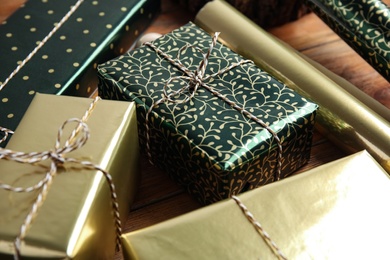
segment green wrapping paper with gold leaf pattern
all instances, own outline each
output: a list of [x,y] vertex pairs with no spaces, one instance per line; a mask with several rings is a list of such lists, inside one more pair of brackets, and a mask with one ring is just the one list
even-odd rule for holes
[[[41,206],[28,229],[21,247],[21,259],[113,259],[115,252],[115,224],[109,187],[102,173],[94,169],[88,169],[77,163],[66,162],[59,166]],[[135,194],[139,179],[139,152],[135,103],[102,100],[98,100],[86,122],[91,135],[83,147],[67,153],[62,153],[63,157],[89,162],[98,165],[111,175],[115,186],[121,220],[124,224]],[[15,134],[6,147],[16,152],[34,152],[54,151],[58,130],[65,121],[71,118],[82,118],[93,99],[43,94],[37,93],[19,125]],[[13,259],[14,249],[13,242],[20,231],[23,221],[27,216],[42,188],[34,191],[20,193],[4,190],[1,186],[0,191],[0,259]],[[50,166],[50,159],[33,164],[19,163],[0,159],[0,183],[26,188],[43,179]],[[77,124],[71,123],[64,128],[60,147],[65,147],[65,142]],[[115,110],[114,115],[111,110]]]
[[[155,107],[150,115],[150,149],[152,161],[167,172],[191,194],[203,204],[209,204],[242,192],[271,182],[275,180],[278,157],[277,141],[264,127],[248,118],[201,86],[189,101],[181,104],[162,103]],[[309,160],[313,127],[317,105],[308,101],[251,63],[246,63],[207,80],[206,84],[260,119],[275,132],[281,141],[283,149],[281,164],[281,178],[286,177]],[[182,72],[148,46],[143,46],[133,51],[100,65],[98,69],[100,79],[99,93],[103,98],[134,101],[137,103],[137,112],[140,142],[143,149],[147,146],[145,115],[149,108],[162,97],[165,83],[172,77],[181,76]],[[158,49],[173,57],[177,55],[179,49],[189,43],[206,53],[210,45],[211,39],[210,35],[192,23],[190,23],[154,41]],[[205,75],[210,75],[239,61],[244,59],[218,42],[209,57]],[[190,71],[194,71],[203,58],[203,54],[193,48],[188,48],[179,54],[179,59]],[[176,90],[188,83],[183,80],[174,80],[167,87]]]
[[[246,192],[238,196],[242,202],[287,259],[390,259],[390,252],[388,238],[390,231],[390,208],[386,206],[390,195],[390,180],[388,175],[367,152],[360,152],[352,155],[251,191]],[[222,259],[226,260],[251,259],[274,260],[279,259],[243,213],[233,199],[228,199],[152,226],[130,232],[122,235],[125,260],[147,260],[177,260]]]
[[[160,7],[160,1],[150,0],[134,1],[114,0],[110,1],[100,0],[85,0],[42,47],[19,71],[0,92],[0,126],[15,130],[19,122],[36,92],[52,94],[90,97],[96,89],[97,84],[96,67],[98,63],[106,61],[127,51],[130,47],[151,22]],[[0,57],[1,63],[0,82],[5,82],[7,78],[16,68],[34,49],[59,22],[78,0],[65,0],[57,1],[53,0],[41,1],[32,0],[27,2],[0,25]]]
[[389,33],[390,27],[389,20],[390,14],[390,10],[386,4],[379,0],[305,0],[306,4],[333,30],[352,48],[386,79],[390,81],[390,37]]

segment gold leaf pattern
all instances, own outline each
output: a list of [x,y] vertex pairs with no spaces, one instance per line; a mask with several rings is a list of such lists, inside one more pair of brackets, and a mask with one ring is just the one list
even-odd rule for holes
[[[156,165],[165,170],[203,204],[208,204],[273,181],[277,159],[277,143],[268,131],[229,106],[222,100],[214,96],[206,89],[200,88],[192,99],[184,104],[161,104],[153,110],[150,128],[150,141],[151,151]],[[210,80],[206,83],[265,122],[283,141],[282,177],[286,176],[306,162],[309,157],[316,105],[306,100],[251,63],[244,64]],[[162,98],[163,86],[169,78],[182,75],[179,70],[148,47],[144,46],[99,66],[99,94],[104,98],[134,101],[137,103],[137,113],[139,125],[139,134],[141,147],[146,147],[145,132],[145,113],[153,103]],[[187,43],[191,43],[206,52],[211,42],[211,37],[194,24],[190,23],[156,40],[154,44],[174,58],[178,50]],[[214,73],[243,58],[218,42],[209,59],[206,75]],[[179,55],[181,62],[194,71],[204,56],[198,51],[189,48]],[[168,87],[177,90],[187,82],[175,81]]]

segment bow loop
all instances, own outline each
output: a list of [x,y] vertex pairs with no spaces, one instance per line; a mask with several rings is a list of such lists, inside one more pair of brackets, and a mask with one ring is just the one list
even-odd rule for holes
[[[37,213],[40,206],[42,204],[54,177],[58,172],[58,168],[67,162],[79,164],[82,168],[90,170],[98,170],[103,174],[109,187],[111,194],[111,202],[114,214],[116,233],[116,241],[117,249],[120,250],[121,246],[120,238],[121,232],[121,223],[119,215],[119,208],[117,200],[116,190],[111,175],[97,165],[87,161],[82,161],[72,158],[65,157],[65,155],[84,146],[88,140],[90,135],[88,126],[85,122],[92,112],[97,102],[101,98],[97,97],[92,102],[82,118],[72,118],[65,121],[59,128],[54,148],[50,150],[41,152],[31,152],[29,153],[13,151],[8,149],[0,149],[0,159],[4,159],[21,163],[34,164],[47,160],[51,160],[50,168],[42,179],[32,186],[26,187],[16,187],[0,182],[0,189],[15,192],[30,192],[36,190],[40,191],[21,227],[19,233],[16,237],[14,242],[15,252],[14,259],[20,259],[20,249],[22,242],[27,234],[27,230],[31,226],[33,218]],[[61,137],[63,136],[66,125],[73,122],[77,123],[69,136],[61,147]]]

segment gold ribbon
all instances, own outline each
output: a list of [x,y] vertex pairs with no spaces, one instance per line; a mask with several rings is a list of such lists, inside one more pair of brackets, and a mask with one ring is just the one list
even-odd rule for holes
[[287,258],[272,239],[269,235],[264,229],[261,224],[257,221],[253,215],[239,198],[235,196],[232,196],[232,198],[240,208],[243,213],[248,220],[254,227],[266,243],[276,257],[280,260],[287,260]]
[[[199,87],[203,87],[238,111],[257,123],[267,130],[274,138],[277,142],[278,148],[278,155],[275,180],[279,180],[281,176],[281,165],[283,148],[280,139],[274,131],[261,120],[245,109],[209,86],[205,82],[214,77],[225,73],[236,67],[246,63],[254,63],[250,60],[242,60],[237,63],[233,63],[229,66],[214,73],[206,76],[205,72],[208,64],[208,60],[213,48],[216,46],[220,32],[216,32],[212,38],[212,41],[206,54],[199,48],[195,46],[187,44],[180,48],[175,59],[161,50],[151,42],[145,42],[144,45],[148,46],[161,56],[167,60],[173,65],[183,72],[186,75],[172,77],[167,80],[163,89],[163,97],[157,101],[154,101],[147,112],[145,117],[146,137],[146,150],[150,163],[153,164],[150,148],[150,138],[149,117],[153,109],[162,103],[168,102],[171,103],[179,104],[187,102],[194,96]],[[203,59],[197,68],[194,72],[188,69],[180,60],[180,53],[189,48],[193,48],[203,54]],[[184,80],[188,81],[188,84],[176,91],[174,91],[168,94],[168,84],[176,80]],[[175,96],[185,93],[186,92],[191,93],[186,98],[179,100],[174,99]]]
[[[21,193],[30,192],[40,190],[32,206],[21,227],[19,232],[14,241],[15,252],[14,259],[20,259],[21,244],[27,234],[28,228],[32,225],[33,219],[42,204],[47,193],[51,185],[53,179],[57,172],[58,167],[66,163],[72,163],[79,164],[84,169],[100,171],[104,176],[109,187],[111,198],[111,202],[114,213],[116,233],[116,242],[117,250],[121,250],[120,234],[121,236],[121,223],[119,213],[119,208],[116,191],[111,175],[99,166],[88,161],[83,161],[72,158],[63,157],[67,154],[84,146],[89,138],[90,135],[88,125],[85,123],[92,112],[97,102],[101,98],[97,97],[92,102],[82,118],[72,118],[65,121],[59,129],[55,143],[54,149],[48,151],[27,153],[14,151],[7,149],[0,149],[0,159],[14,161],[20,163],[35,164],[47,160],[51,160],[50,169],[45,175],[44,178],[34,185],[26,188],[22,187],[16,187],[9,185],[0,182],[0,189]],[[77,125],[63,145],[61,147],[61,138],[64,127],[68,124],[76,121]]]

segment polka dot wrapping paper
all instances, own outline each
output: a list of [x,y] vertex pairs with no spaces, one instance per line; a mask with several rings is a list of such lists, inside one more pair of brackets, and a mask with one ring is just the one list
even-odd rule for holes
[[[97,85],[96,67],[98,63],[106,61],[123,53],[135,42],[141,32],[146,29],[160,8],[160,1],[150,0],[137,1],[113,0],[109,1],[95,0],[85,0],[60,28],[32,58],[8,83],[0,92],[0,126],[15,130],[21,118],[27,109],[35,93],[41,93],[78,96],[91,96],[95,90]],[[73,0],[35,0],[28,1],[10,17],[0,25],[0,57],[1,63],[0,82],[4,82],[15,69],[34,49],[45,37],[77,1]]]
[[[187,92],[179,90],[191,85],[188,80],[199,81],[198,66],[202,63],[212,41],[211,36],[191,22],[184,26],[159,38],[152,43],[155,47],[143,46],[98,66],[99,84],[99,94],[102,98],[135,101],[137,105],[137,110],[140,144],[153,163],[167,172],[191,194],[203,204],[209,204],[227,198],[244,191],[272,182],[277,179],[278,168],[282,171],[278,177],[283,178],[289,175],[307,162],[310,156],[312,133],[317,105],[305,99],[250,62],[243,63],[215,76],[209,76],[245,59],[217,42],[209,56],[202,81],[208,88],[202,85],[196,90],[189,88]],[[172,57],[179,63],[198,76],[190,77],[167,59],[158,50]],[[164,87],[172,101],[160,102],[164,97]],[[250,119],[245,113],[250,113],[262,123]],[[187,97],[184,103],[176,102]],[[220,95],[214,95],[209,88]],[[278,145],[279,138],[282,150]],[[232,101],[228,104],[224,99]],[[152,112],[147,111],[152,107]]]
[[389,31],[390,27],[389,22],[390,10],[386,4],[379,0],[364,1],[360,0],[304,0],[309,8],[314,12],[336,33],[352,48],[386,79],[390,82],[390,36]]

